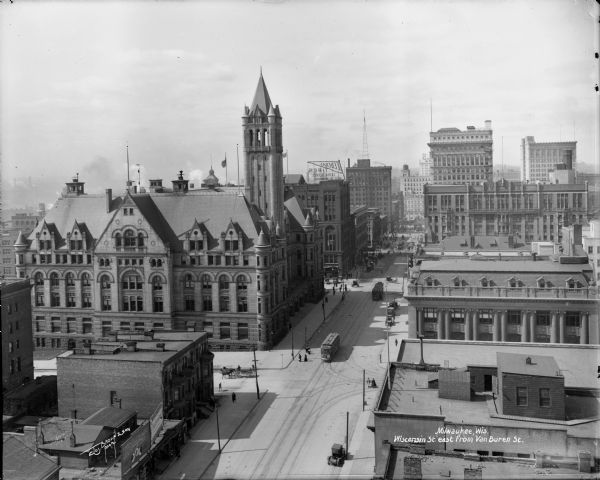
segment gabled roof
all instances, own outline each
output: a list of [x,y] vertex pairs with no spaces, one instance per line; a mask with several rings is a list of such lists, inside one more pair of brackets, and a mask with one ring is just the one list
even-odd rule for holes
[[290,231],[299,231],[303,232],[305,230],[301,227],[304,225],[306,217],[303,209],[297,197],[293,196],[285,201],[284,205],[288,212],[289,212],[288,219]]
[[271,100],[266,87],[263,76],[262,75],[262,70],[261,72],[258,83],[251,106],[250,110],[252,113],[257,105],[265,116],[269,111],[272,104]]
[[74,222],[78,219],[85,222],[86,228],[89,233],[94,240],[98,239],[122,202],[122,197],[113,198],[110,212],[106,212],[106,199],[105,195],[81,195],[70,197],[60,197],[52,208],[47,213],[43,221],[38,224],[29,236],[29,240],[34,240],[37,233],[41,231],[45,223],[53,224],[57,231],[65,233],[70,231],[73,226]]
[[146,194],[139,194],[131,197],[137,207],[139,208],[140,212],[148,222],[153,229],[161,239],[164,244],[168,244],[171,249],[179,252],[181,244],[173,230],[156,205],[150,195]]
[[32,480],[48,478],[52,473],[60,469],[56,462],[43,452],[37,452],[24,443],[22,435],[3,433],[3,478],[7,480]]

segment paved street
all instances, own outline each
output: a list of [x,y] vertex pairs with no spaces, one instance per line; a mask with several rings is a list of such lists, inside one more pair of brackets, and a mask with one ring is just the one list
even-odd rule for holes
[[[339,290],[335,295],[330,291],[325,308],[326,321],[324,323],[322,305],[307,304],[292,320],[295,358],[291,358],[292,332],[270,352],[257,352],[261,398],[257,402],[255,378],[222,378],[219,372],[215,377],[215,388],[221,383],[222,391],[216,393],[219,400],[219,420],[222,454],[218,455],[215,414],[192,429],[192,439],[182,451],[181,457],[164,472],[161,478],[272,478],[357,476],[370,477],[373,472],[374,458],[372,433],[365,428],[368,411],[374,405],[377,388],[366,388],[364,414],[362,409],[363,377],[374,378],[379,386],[385,374],[387,354],[385,319],[385,301],[371,301],[372,284],[388,275],[399,279],[395,282],[386,282],[388,299],[392,299],[402,286],[401,276],[404,268],[399,259],[390,255],[383,258],[371,273],[361,276],[359,288],[349,288],[342,302]],[[326,465],[332,443],[346,443],[346,412],[349,412],[349,431],[350,441],[349,458],[343,468]],[[323,363],[320,358],[320,344],[330,331],[340,332],[342,346],[331,363]],[[218,352],[215,356],[215,370],[223,365],[248,367],[253,355],[247,352]],[[395,341],[406,334],[405,304],[390,332],[390,357],[395,358],[398,350]],[[307,362],[297,360],[297,346],[304,343],[305,334],[312,350]],[[235,404],[230,400],[233,391],[237,397]]]

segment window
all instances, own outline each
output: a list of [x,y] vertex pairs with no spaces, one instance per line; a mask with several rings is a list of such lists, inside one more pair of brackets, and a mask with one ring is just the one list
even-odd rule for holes
[[195,303],[194,296],[190,294],[186,294],[185,296],[184,294],[184,303],[185,311],[194,311],[195,309]]
[[104,311],[110,311],[112,308],[112,301],[111,288],[110,277],[107,275],[103,275],[100,280],[101,297],[102,303],[101,309]]
[[131,230],[127,230],[124,232],[123,239],[123,244],[125,248],[135,248],[137,243],[135,233]]
[[551,407],[551,401],[550,392],[549,388],[540,388],[539,391],[539,406],[542,407]]
[[248,338],[248,323],[238,323],[238,340],[247,340]]
[[528,402],[527,387],[517,387],[516,392],[516,402],[517,406],[527,406]]
[[91,334],[92,332],[92,319],[90,318],[83,318],[82,321],[82,333],[87,334]]
[[248,310],[247,289],[247,285],[246,278],[242,276],[237,278],[236,288],[237,286],[237,312],[247,312]]
[[51,320],[51,332],[54,333],[60,333],[61,331],[61,322],[59,317],[52,317]]
[[189,289],[193,289],[194,287],[194,280],[192,275],[190,274],[186,274],[184,278],[184,288]]
[[220,338],[223,339],[227,339],[231,338],[230,331],[230,323],[228,322],[221,322],[220,325]]
[[59,285],[59,278],[57,273],[52,273],[50,276],[50,286],[53,287],[58,287]]
[[67,333],[75,333],[76,331],[76,326],[75,328],[76,323],[76,319],[71,317],[68,317],[67,320]]
[[230,300],[229,291],[229,279],[223,274],[219,279],[218,285],[219,287],[219,311],[224,312],[229,311],[229,298]]
[[152,284],[153,312],[163,312],[163,293],[162,280],[159,276],[155,276],[152,280]]
[[204,321],[203,324],[203,329],[207,334],[208,338],[212,338],[213,336],[213,322],[211,321]]

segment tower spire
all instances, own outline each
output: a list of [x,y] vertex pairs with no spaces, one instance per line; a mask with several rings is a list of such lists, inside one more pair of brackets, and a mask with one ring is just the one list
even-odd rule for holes
[[368,159],[369,157],[368,146],[367,135],[366,114],[365,110],[363,110],[363,147],[362,158],[364,159]]

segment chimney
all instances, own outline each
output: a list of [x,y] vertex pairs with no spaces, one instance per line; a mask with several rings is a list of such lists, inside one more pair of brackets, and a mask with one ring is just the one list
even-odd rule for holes
[[347,159],[347,165],[349,169],[350,167],[350,158]]
[[112,198],[112,189],[108,188],[105,192],[106,192],[106,211],[108,214],[111,210]]
[[485,123],[485,129],[487,130],[491,130],[492,128],[492,121],[490,120],[486,120]]
[[76,445],[76,438],[74,432],[73,422],[71,422],[71,433],[69,437],[69,444],[71,448],[74,448]]

